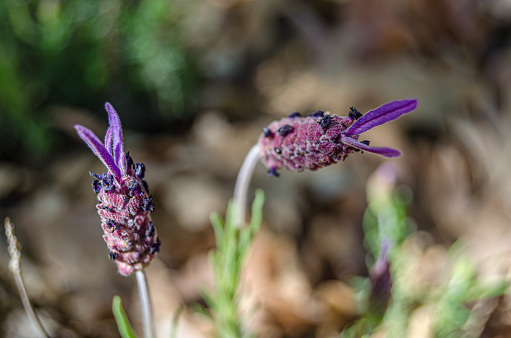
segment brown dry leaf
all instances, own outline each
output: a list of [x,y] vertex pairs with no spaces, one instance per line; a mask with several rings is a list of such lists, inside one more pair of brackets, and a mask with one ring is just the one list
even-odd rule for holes
[[316,331],[316,337],[331,337],[337,334],[350,322],[355,319],[359,309],[355,296],[352,289],[344,283],[339,281],[328,281],[322,283],[315,288],[314,295],[323,306],[325,315],[323,320],[319,324]]
[[311,330],[312,326],[323,318],[322,308],[312,296],[312,289],[307,278],[301,269],[295,246],[287,237],[275,235],[263,228],[255,238],[250,256],[243,274],[242,292],[245,298],[242,306],[248,313],[255,311],[250,323],[250,330],[262,334],[266,332],[277,334],[280,328],[283,334],[295,336]]

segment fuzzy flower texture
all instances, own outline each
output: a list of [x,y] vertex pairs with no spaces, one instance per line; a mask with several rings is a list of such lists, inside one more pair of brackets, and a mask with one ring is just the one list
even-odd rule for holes
[[101,225],[104,232],[103,237],[110,251],[109,258],[116,262],[120,274],[127,276],[147,266],[159,250],[160,242],[149,213],[155,209],[146,181],[144,180],[145,166],[141,163],[134,163],[128,152],[124,154],[122,126],[118,115],[110,103],[105,103],[109,118],[109,127],[106,134],[104,145],[91,130],[79,125],[75,125],[78,134],[107,168],[108,172],[102,174],[90,173],[93,178],[92,188],[97,195],[97,209],[101,219]]
[[363,115],[352,106],[347,117],[326,114],[322,111],[318,111],[303,118],[298,111],[279,121],[272,122],[269,126],[264,128],[258,142],[261,160],[267,168],[269,176],[279,177],[277,169],[286,168],[292,171],[315,170],[335,163],[346,158],[349,153],[360,151],[365,151],[388,157],[395,157],[400,156],[400,151],[390,148],[369,146],[369,141],[358,141],[359,135],[377,126],[398,118],[402,115],[415,109],[418,101],[413,99],[390,102]]

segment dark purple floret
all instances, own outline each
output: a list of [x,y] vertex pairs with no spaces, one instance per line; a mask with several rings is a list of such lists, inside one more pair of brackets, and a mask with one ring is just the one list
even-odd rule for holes
[[112,232],[116,230],[117,230],[117,226],[115,222],[113,220],[109,220],[106,222],[107,230],[111,232]]
[[288,116],[290,117],[288,118],[294,118],[299,117],[302,115],[298,112],[294,112]]
[[355,107],[350,107],[350,111],[348,116],[353,120],[356,120],[363,116],[363,114],[358,111]]
[[277,130],[279,134],[280,135],[284,137],[285,136],[289,134],[293,129],[291,125],[287,124],[281,127]]
[[135,173],[138,178],[143,179],[145,174],[145,165],[142,163],[136,163]]
[[263,128],[263,133],[264,137],[271,137],[273,136],[273,132],[268,128],[267,127]]
[[125,156],[126,158],[126,162],[127,168],[132,168],[134,167],[134,163],[130,155],[129,156],[129,152],[127,152]]
[[368,146],[369,146],[370,142],[369,140],[363,140],[365,141],[360,141],[360,143],[364,144]]
[[145,198],[144,201],[143,209],[145,210],[154,211],[154,207],[153,198],[150,194],[149,198]]
[[109,212],[112,212],[113,210],[113,209],[107,206],[103,205],[99,205],[100,209],[105,210]]
[[137,192],[140,193],[141,191],[141,187],[139,183],[138,182],[134,182],[133,186],[130,187],[128,192],[128,196],[131,197],[135,196]]
[[155,234],[155,228],[153,222],[150,222],[149,225],[149,227],[146,232],[146,236],[152,238]]
[[114,189],[115,189],[114,180],[114,179],[113,175],[109,175],[108,173],[103,173],[103,175],[100,175],[92,172],[88,172],[94,179],[92,183],[92,187],[95,192],[95,193],[99,193],[99,191],[104,187],[106,191],[110,191]]
[[102,180],[103,178],[103,176],[90,171],[89,170],[89,174],[93,177],[99,180]]
[[159,251],[161,243],[160,239],[158,237],[156,241],[157,242],[154,242],[151,246],[150,252],[151,254],[152,255]]
[[324,111],[319,110],[314,113],[309,115],[309,116],[316,117],[323,117],[324,115]]
[[94,179],[92,183],[92,187],[95,193],[98,194],[100,192],[102,185],[101,186],[101,181],[98,179]]
[[281,175],[277,172],[277,168],[273,167],[269,169],[268,172],[267,171],[269,177],[275,177],[277,178]]
[[113,175],[105,174],[107,175],[103,175],[102,186],[105,190],[106,191],[111,191],[115,189],[114,180],[114,179]]
[[326,129],[331,125],[332,121],[332,117],[328,115],[324,116],[318,121],[318,122],[320,126],[324,129]]
[[114,252],[110,252],[109,255],[109,259],[114,260],[116,260],[118,256],[118,253]]

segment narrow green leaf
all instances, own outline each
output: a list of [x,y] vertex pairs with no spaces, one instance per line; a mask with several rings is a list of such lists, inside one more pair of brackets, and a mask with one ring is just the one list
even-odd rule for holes
[[137,337],[132,327],[122,306],[121,299],[117,294],[113,299],[112,308],[113,313],[117,324],[119,333],[122,338],[135,338]]
[[251,233],[252,237],[255,233],[257,233],[260,227],[262,221],[263,213],[263,208],[265,197],[264,192],[262,189],[258,189],[257,191],[256,189],[256,195],[254,201],[252,205],[252,216],[249,228],[251,229]]
[[202,295],[209,308],[210,316],[213,320],[216,328],[215,337],[248,337],[243,332],[242,320],[239,310],[238,290],[245,257],[250,248],[252,237],[258,231],[262,218],[262,206],[264,202],[264,195],[262,191],[258,191],[252,207],[252,218],[249,226],[244,225],[240,228],[235,223],[236,209],[234,204],[231,200],[226,212],[225,221],[217,214],[213,213],[210,218],[214,229],[217,249],[210,254],[210,260],[213,270],[215,284],[213,290],[203,290]]
[[468,302],[472,302],[481,299],[499,297],[503,295],[508,291],[510,286],[509,282],[505,281],[500,281],[492,285],[482,285],[478,284],[470,289],[465,296],[464,301]]
[[238,240],[239,254],[242,258],[243,257],[248,249],[251,243],[251,229],[243,228],[245,229],[240,229],[239,238]]
[[221,218],[218,213],[214,212],[210,214],[210,220],[214,230],[217,248],[218,251],[221,251],[223,247],[222,245],[224,237],[224,228],[223,230],[224,225]]

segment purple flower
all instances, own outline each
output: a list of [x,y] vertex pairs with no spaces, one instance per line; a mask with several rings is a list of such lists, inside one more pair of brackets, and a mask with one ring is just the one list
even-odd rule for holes
[[379,313],[384,313],[391,297],[392,281],[390,270],[389,252],[391,248],[392,244],[391,240],[383,238],[381,241],[380,253],[375,263],[370,270],[369,275],[371,284],[370,305],[373,310]]
[[278,176],[277,169],[286,168],[293,171],[314,170],[333,164],[345,159],[351,152],[365,151],[388,157],[395,157],[400,156],[400,152],[395,149],[384,147],[377,147],[369,146],[369,141],[358,141],[359,135],[372,128],[398,118],[402,115],[415,109],[418,101],[414,99],[407,99],[388,103],[363,115],[352,107],[348,117],[340,117],[336,115],[328,115],[321,111],[302,118],[298,113],[293,113],[289,117],[273,122],[268,126],[264,128],[258,142],[261,154],[261,160],[267,168],[270,176]]
[[110,125],[106,133],[104,145],[91,130],[79,125],[75,125],[78,134],[107,168],[108,172],[102,174],[90,173],[93,178],[92,188],[98,195],[97,211],[100,216],[104,233],[103,237],[110,250],[109,258],[116,261],[120,274],[127,276],[147,266],[158,251],[160,246],[160,241],[156,234],[149,212],[154,210],[154,205],[146,181],[144,180],[145,166],[141,163],[134,163],[129,154],[124,154],[122,126],[118,115],[110,103],[106,103],[105,107],[108,113]]

